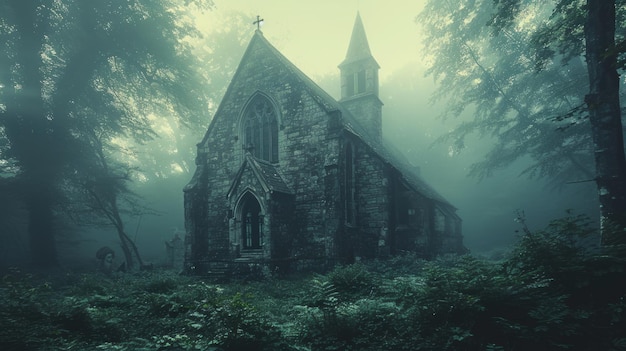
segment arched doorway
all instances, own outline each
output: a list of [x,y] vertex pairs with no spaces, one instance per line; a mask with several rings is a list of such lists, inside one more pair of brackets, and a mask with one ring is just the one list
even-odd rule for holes
[[243,249],[261,249],[263,244],[263,227],[264,217],[261,210],[261,207],[257,199],[252,195],[248,193],[243,197],[242,213],[241,240]]

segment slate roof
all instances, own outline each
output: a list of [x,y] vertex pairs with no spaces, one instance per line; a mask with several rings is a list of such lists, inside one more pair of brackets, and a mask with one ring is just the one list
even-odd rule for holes
[[228,192],[228,197],[230,197],[238,184],[247,166],[250,168],[257,178],[266,192],[279,192],[287,194],[292,194],[294,193],[285,182],[283,177],[277,168],[270,163],[255,157],[249,154],[247,154],[244,161],[234,179]]
[[247,158],[246,158],[254,172],[256,173],[261,181],[268,190],[272,191],[276,191],[288,194],[292,194],[294,193],[285,182],[283,177],[279,171],[275,166],[270,163],[252,156],[248,154]]
[[324,108],[328,114],[335,111],[340,111],[344,129],[358,138],[371,148],[374,153],[378,155],[381,159],[399,172],[408,185],[425,197],[434,200],[452,208],[456,208],[451,204],[416,173],[414,169],[402,154],[391,147],[386,146],[380,142],[358,121],[356,117],[345,108],[336,100],[320,87],[289,60],[268,41],[264,37],[261,32],[257,30],[254,35],[249,46],[250,47],[257,42],[261,43],[267,47],[285,67],[293,73],[303,84],[309,91],[318,104]]
[[[372,60],[376,62],[371,53],[365,30],[359,13],[357,11],[357,16],[354,24],[350,42],[346,56],[343,62],[338,66],[341,67],[347,64],[362,60]],[[377,62],[375,66],[378,66]]]

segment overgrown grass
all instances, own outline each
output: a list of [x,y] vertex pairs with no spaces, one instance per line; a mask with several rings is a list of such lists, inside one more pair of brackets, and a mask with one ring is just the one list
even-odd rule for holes
[[408,254],[385,261],[373,261],[338,267],[324,275],[307,275],[295,278],[213,284],[198,278],[179,276],[167,271],[146,272],[108,277],[97,274],[67,274],[50,277],[34,276],[15,269],[4,274],[0,286],[0,349],[5,350],[296,350],[377,350],[626,350],[626,261],[619,251],[587,249],[579,245],[578,236],[590,235],[584,219],[570,216],[553,223],[543,231],[533,232],[526,229],[509,255],[496,262],[470,256],[444,257],[428,263]]

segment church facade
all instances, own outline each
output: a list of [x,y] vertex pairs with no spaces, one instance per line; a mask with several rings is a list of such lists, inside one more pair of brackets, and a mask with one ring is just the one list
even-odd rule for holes
[[319,87],[267,41],[259,29],[254,34],[203,139],[198,145],[195,174],[184,190],[186,241],[186,271],[201,274],[219,271],[237,272],[260,267],[286,272],[302,270],[323,270],[337,263],[349,263],[361,259],[386,257],[409,251],[428,259],[440,254],[464,252],[460,220],[454,207],[427,184],[403,158],[386,145],[382,132],[382,103],[378,95],[378,64],[371,54],[361,18],[357,15],[346,58],[339,66],[341,77],[341,99],[337,101]]

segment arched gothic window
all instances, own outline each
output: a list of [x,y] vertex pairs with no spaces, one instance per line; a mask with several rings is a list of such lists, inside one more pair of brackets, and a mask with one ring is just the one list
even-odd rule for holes
[[275,110],[270,101],[264,97],[258,96],[251,103],[246,110],[243,121],[244,149],[256,157],[273,163],[278,162],[278,123]]

